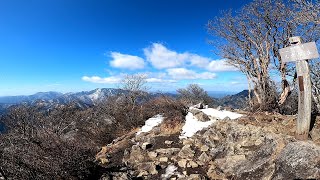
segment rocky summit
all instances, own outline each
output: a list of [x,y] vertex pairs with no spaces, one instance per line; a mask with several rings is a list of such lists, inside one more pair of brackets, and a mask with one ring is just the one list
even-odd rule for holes
[[150,131],[136,135],[137,130],[115,140],[110,144],[104,147],[96,156],[97,162],[108,171],[100,178],[104,180],[113,179],[123,180],[128,179],[165,179],[190,180],[213,179],[275,179],[320,179],[320,160],[319,133],[319,125],[316,123],[311,134],[312,139],[305,141],[299,141],[294,138],[295,120],[295,116],[286,116],[275,114],[248,114],[235,120],[217,120],[208,127],[198,132],[191,137],[187,138],[181,138],[179,128],[174,130],[163,129],[163,124],[157,126]]

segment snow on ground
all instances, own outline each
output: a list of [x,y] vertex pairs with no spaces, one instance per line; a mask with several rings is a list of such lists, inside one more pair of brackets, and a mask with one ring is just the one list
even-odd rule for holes
[[162,175],[162,179],[163,178],[167,179],[173,175],[174,175],[175,171],[178,169],[177,167],[173,165],[169,165],[166,169],[166,173]]
[[208,121],[206,122],[202,122],[200,121],[195,117],[193,115],[190,111],[186,116],[186,119],[185,124],[182,129],[182,132],[180,138],[185,138],[193,136],[195,133],[211,125],[215,120]]
[[[182,132],[180,137],[181,139],[184,138],[191,137],[197,132],[209,126],[213,123],[217,121],[215,120],[213,120],[205,122],[200,121],[190,112],[186,115],[186,119],[185,124],[182,129]],[[220,119],[225,119],[223,118],[228,117],[231,119],[235,119],[241,117],[242,115],[240,114],[228,111],[220,111],[216,109],[209,108],[207,109],[201,109],[201,111],[208,115],[219,118]]]
[[143,132],[148,132],[152,130],[153,128],[154,127],[158,125],[163,121],[164,117],[161,115],[157,115],[153,117],[148,119],[148,120],[145,121],[145,125],[137,132],[137,136],[138,135]]
[[225,111],[227,110],[220,111],[216,109],[210,108],[206,109],[201,109],[201,111],[208,115],[219,118],[219,119],[223,119],[227,117],[228,117],[233,120],[234,119],[236,119],[242,116],[241,114],[236,113],[229,111]]

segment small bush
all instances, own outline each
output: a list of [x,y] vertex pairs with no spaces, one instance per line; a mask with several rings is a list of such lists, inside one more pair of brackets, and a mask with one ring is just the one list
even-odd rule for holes
[[147,112],[149,116],[152,116],[158,114],[163,114],[165,118],[163,123],[163,127],[166,129],[173,129],[180,126],[184,121],[187,113],[187,108],[182,101],[166,96],[162,96],[157,98],[146,103],[145,111]]
[[179,98],[186,106],[189,106],[194,105],[200,103],[208,104],[212,104],[213,102],[213,98],[210,97],[205,90],[198,85],[196,84],[191,84],[186,87],[186,88],[177,90]]

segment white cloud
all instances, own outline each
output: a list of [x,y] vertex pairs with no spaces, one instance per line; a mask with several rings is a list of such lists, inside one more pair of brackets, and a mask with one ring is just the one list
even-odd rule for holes
[[157,43],[153,43],[151,47],[148,47],[144,49],[144,53],[148,61],[151,62],[152,66],[158,69],[171,68],[180,66],[184,64],[184,63],[188,58],[188,54],[186,53],[180,54],[174,51],[168,49],[164,46],[161,44]]
[[195,54],[189,54],[190,65],[193,66],[195,66],[203,68],[208,66],[210,61],[212,61],[209,58],[200,56]]
[[144,53],[146,57],[146,59],[150,62],[153,67],[159,69],[185,67],[197,67],[206,69],[212,72],[234,71],[238,71],[235,67],[231,66],[226,63],[226,60],[213,60],[207,57],[199,56],[201,55],[186,52],[182,53],[179,53],[175,51],[171,50],[167,48],[163,45],[158,43],[153,43],[151,46],[144,49]]
[[143,69],[145,65],[145,63],[143,59],[137,56],[127,55],[128,54],[123,54],[116,52],[111,52],[111,57],[113,58],[111,62],[110,63],[111,66],[117,68],[128,69],[132,70],[137,69]]
[[207,69],[208,70],[212,72],[216,72],[231,71],[238,71],[238,69],[226,63],[226,60],[222,59],[224,60],[216,60],[212,61],[208,64]]
[[172,77],[170,78],[177,79],[212,79],[216,78],[216,74],[210,72],[206,72],[198,73],[194,71],[183,68],[170,68],[172,69],[167,69],[168,75]]
[[83,76],[82,79],[84,81],[95,83],[108,84],[119,83],[121,79],[121,78],[113,76],[102,78],[98,76],[94,76],[90,77],[86,76]]
[[145,80],[150,83],[174,83],[178,81],[175,80],[167,79],[153,78],[149,78]]

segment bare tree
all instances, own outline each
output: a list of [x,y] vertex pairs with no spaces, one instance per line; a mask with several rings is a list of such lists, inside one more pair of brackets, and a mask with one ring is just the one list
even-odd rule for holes
[[311,73],[312,89],[312,93],[313,99],[317,108],[317,111],[320,112],[320,73],[319,75],[320,69],[320,62],[313,62],[311,65]]
[[147,76],[144,74],[136,74],[132,75],[127,75],[122,79],[121,83],[120,88],[127,91],[129,100],[132,105],[136,104],[138,98],[142,98],[146,96],[148,88],[146,85],[147,81],[146,82]]
[[[306,42],[313,41],[317,42],[318,49],[320,49],[319,43],[320,35],[320,4],[319,0],[312,1],[308,0],[293,0],[295,3],[295,8],[297,12],[294,17],[296,21],[300,23],[300,27],[302,34],[303,37]],[[320,70],[320,66],[319,59],[315,60],[309,61],[311,69],[312,93],[313,99],[317,108],[318,112],[320,112],[320,76],[319,74]]]
[[198,85],[196,84],[190,84],[185,88],[179,89],[177,90],[179,97],[180,98],[188,105],[194,105],[198,103],[202,103],[209,104],[213,102],[213,99],[209,96],[205,90]]
[[[211,43],[220,49],[221,56],[227,59],[228,63],[236,67],[247,76],[249,87],[252,83],[254,86],[253,90],[258,103],[261,107],[267,103],[272,103],[278,97],[271,97],[275,94],[272,90],[273,83],[270,75],[273,73],[280,74],[282,87],[282,92],[278,99],[278,104],[283,104],[290,93],[290,84],[287,79],[287,75],[294,76],[294,66],[285,64],[281,59],[279,52],[280,49],[289,45],[288,38],[298,34],[306,35],[303,32],[313,31],[314,26],[305,27],[304,24],[314,21],[314,24],[318,23],[315,17],[311,15],[310,19],[304,19],[302,22],[302,16],[309,13],[311,8],[306,7],[311,2],[299,3],[294,1],[285,3],[281,0],[254,0],[253,2],[245,6],[238,12],[234,16],[231,10],[213,20],[209,21],[208,26],[209,32],[216,36],[220,37],[222,41]],[[315,16],[319,16],[318,12]]]

